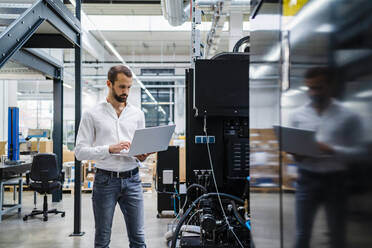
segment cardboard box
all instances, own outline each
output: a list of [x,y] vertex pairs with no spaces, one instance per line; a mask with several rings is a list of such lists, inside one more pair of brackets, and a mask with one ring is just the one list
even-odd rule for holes
[[28,142],[24,143],[20,143],[20,152],[29,152],[29,148],[30,150],[28,143]]
[[180,147],[179,150],[179,179],[180,183],[182,183],[186,182],[186,156],[185,147]]
[[88,189],[92,189],[93,187],[93,183],[95,182],[91,181],[84,181],[83,185],[83,189],[86,189],[84,190]]
[[66,162],[71,162],[75,161],[75,156],[73,151],[70,151],[66,149],[64,149],[63,152],[63,163]]
[[[40,141],[39,144],[39,153],[52,153],[53,151],[53,141],[51,140],[48,140],[44,141]],[[31,144],[31,151],[37,151],[37,141],[32,141]]]
[[85,160],[83,164],[82,162],[82,166],[83,174],[82,172],[83,179],[81,180],[85,181],[89,181],[87,179],[90,174],[93,174],[90,177],[94,176],[93,177],[92,179],[94,180],[95,168],[95,161],[93,160],[87,160],[86,162]]
[[93,182],[94,180],[95,173],[91,172],[87,174],[86,179],[88,181],[89,181]]
[[5,141],[0,141],[0,156],[3,155],[5,155],[6,147],[7,142]]

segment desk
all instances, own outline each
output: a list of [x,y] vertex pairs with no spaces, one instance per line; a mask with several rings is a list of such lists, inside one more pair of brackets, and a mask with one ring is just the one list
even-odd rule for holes
[[[31,169],[31,163],[22,163],[15,165],[8,165],[0,162],[0,223],[1,223],[3,215],[18,208],[18,213],[22,212],[21,211],[22,197],[23,183],[23,179],[21,174],[25,173]],[[3,204],[4,198],[4,185],[14,185],[14,186],[18,185],[19,189],[18,196],[18,204]]]
[[27,163],[22,163],[15,165],[10,165],[2,163],[0,163],[0,180],[6,180],[12,178],[21,174],[25,173],[31,169],[31,162],[25,162]]

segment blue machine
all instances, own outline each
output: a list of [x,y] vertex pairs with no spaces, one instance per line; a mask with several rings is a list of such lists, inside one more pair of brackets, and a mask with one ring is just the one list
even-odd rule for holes
[[12,161],[17,161],[20,159],[19,138],[19,108],[17,107],[9,107],[8,112],[8,159]]

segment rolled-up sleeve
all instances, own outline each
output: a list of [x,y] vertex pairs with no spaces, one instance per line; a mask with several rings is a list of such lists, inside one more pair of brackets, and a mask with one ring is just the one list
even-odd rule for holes
[[94,123],[91,115],[89,112],[85,112],[82,117],[79,127],[77,138],[76,140],[75,155],[78,160],[101,160],[110,155],[109,150],[109,145],[97,146],[93,146],[95,141],[95,132]]

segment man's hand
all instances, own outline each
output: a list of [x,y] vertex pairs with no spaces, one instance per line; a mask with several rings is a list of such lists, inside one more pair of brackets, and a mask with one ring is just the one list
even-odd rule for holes
[[111,145],[109,147],[109,152],[112,153],[120,153],[120,151],[124,149],[128,150],[130,147],[130,142],[126,141],[121,141],[120,143]]
[[146,160],[149,155],[154,154],[152,153],[145,153],[147,154],[143,154],[135,156],[138,160],[142,162]]
[[334,149],[332,147],[325,143],[321,142],[317,142],[319,148],[323,153],[328,154],[332,154],[334,153]]

